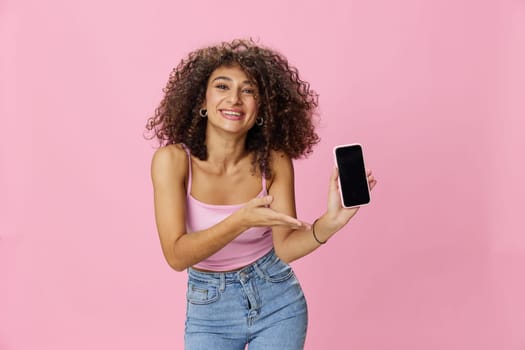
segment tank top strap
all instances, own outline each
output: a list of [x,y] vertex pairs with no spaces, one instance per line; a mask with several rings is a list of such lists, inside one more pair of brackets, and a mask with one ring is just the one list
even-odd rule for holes
[[264,174],[262,174],[262,192],[265,196],[268,195],[267,190],[267,182],[266,178]]
[[192,172],[191,159],[191,155],[190,151],[186,145],[182,143],[181,144],[182,146],[186,152],[186,153],[188,157],[188,175],[187,194],[189,195],[191,190],[192,178]]

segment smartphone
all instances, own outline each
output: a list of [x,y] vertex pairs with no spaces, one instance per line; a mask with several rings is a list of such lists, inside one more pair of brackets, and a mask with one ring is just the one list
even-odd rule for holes
[[337,145],[333,150],[336,164],[339,172],[339,187],[342,205],[345,209],[365,205],[370,203],[370,190],[365,167],[362,145],[359,144]]

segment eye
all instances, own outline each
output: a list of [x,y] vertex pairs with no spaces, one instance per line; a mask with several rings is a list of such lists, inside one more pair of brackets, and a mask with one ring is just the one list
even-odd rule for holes
[[229,88],[228,87],[226,84],[219,83],[221,84],[216,84],[215,87],[221,90],[225,90]]
[[247,89],[243,89],[243,93],[250,94],[255,94],[255,89],[251,88],[245,88]]

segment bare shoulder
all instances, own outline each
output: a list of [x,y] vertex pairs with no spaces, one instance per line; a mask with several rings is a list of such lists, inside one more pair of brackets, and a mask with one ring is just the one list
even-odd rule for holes
[[292,160],[285,152],[272,150],[271,153],[271,160],[270,165],[274,173],[278,173],[284,171],[288,171],[293,170],[293,164]]
[[291,158],[284,152],[280,151],[273,151],[272,149],[271,154],[270,166],[272,170],[272,177],[267,188],[271,189],[275,183],[284,183],[288,184],[293,181],[294,175],[293,163]]
[[159,181],[163,181],[169,179],[182,179],[185,177],[188,166],[188,160],[186,152],[181,144],[174,144],[162,147],[156,150],[153,156],[151,164],[151,175],[154,182]]
[[[295,206],[294,171],[292,159],[284,152],[276,151],[271,152],[272,181],[268,189],[269,194],[274,197],[271,207],[275,210],[296,217]],[[279,231],[275,230],[274,233]]]

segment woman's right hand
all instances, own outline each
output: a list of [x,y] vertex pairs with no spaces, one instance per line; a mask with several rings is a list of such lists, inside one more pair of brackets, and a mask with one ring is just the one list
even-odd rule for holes
[[308,229],[309,225],[293,217],[277,211],[269,207],[273,200],[271,194],[263,197],[258,197],[251,200],[243,207],[234,214],[240,215],[241,225],[243,225],[245,229],[258,226],[276,226],[287,227],[294,230],[301,229]]
[[[334,167],[330,181],[328,199],[327,211],[325,215],[328,219],[324,221],[326,226],[326,222],[330,223],[328,231],[337,231],[347,224],[350,219],[356,214],[360,207],[349,208],[345,208],[342,206],[339,188],[339,184],[338,180],[339,174],[338,168]],[[367,170],[367,178],[370,190],[374,188],[377,182],[371,170]]]

